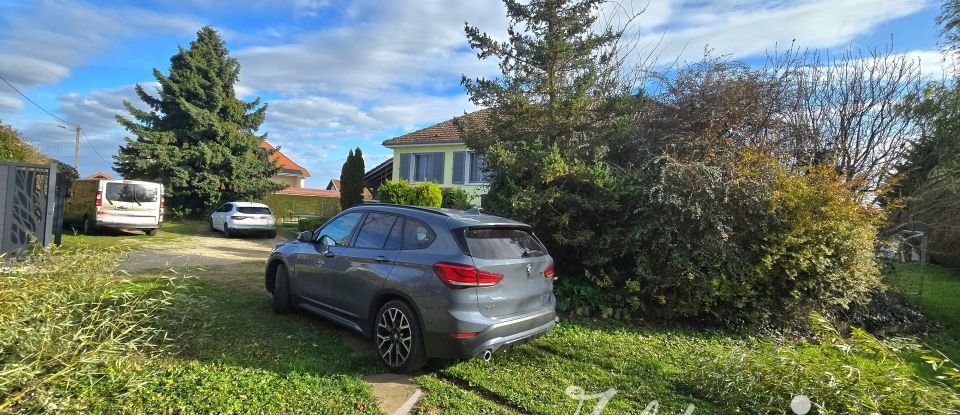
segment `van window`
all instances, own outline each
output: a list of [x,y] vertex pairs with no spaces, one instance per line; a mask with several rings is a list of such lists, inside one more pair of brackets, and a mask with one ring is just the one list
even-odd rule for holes
[[516,259],[543,256],[547,254],[545,249],[533,235],[523,229],[509,228],[482,228],[480,229],[466,229],[465,234],[466,242],[471,256],[482,259]]
[[104,197],[111,202],[144,203],[151,203],[158,202],[159,196],[159,187],[156,185],[151,185],[128,183],[107,183]]
[[239,213],[248,214],[255,214],[268,215],[272,214],[271,210],[266,207],[238,207],[237,210]]

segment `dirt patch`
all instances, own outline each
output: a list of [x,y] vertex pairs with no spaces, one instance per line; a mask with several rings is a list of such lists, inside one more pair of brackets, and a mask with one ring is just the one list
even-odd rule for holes
[[281,237],[274,238],[238,237],[228,238],[219,233],[204,232],[198,235],[193,235],[176,241],[172,244],[154,247],[141,251],[131,253],[119,263],[118,268],[127,271],[139,271],[155,269],[184,268],[230,265],[242,262],[257,261],[265,261],[269,254],[276,245],[286,241]]

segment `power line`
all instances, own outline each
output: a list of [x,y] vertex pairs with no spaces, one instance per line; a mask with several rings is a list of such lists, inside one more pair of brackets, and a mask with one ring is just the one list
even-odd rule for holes
[[50,112],[27,96],[0,74],[0,79],[16,92],[22,97],[42,111],[55,119],[68,125],[76,125],[77,129],[97,156],[105,163],[109,163],[97,150],[93,145],[91,141],[82,129],[79,124],[72,123]]
[[81,134],[94,152],[104,163],[109,163],[96,149],[93,145],[90,139],[86,136],[85,132],[81,129],[80,130]]
[[21,96],[28,101],[38,108],[42,111],[54,118],[64,123],[69,124],[75,124],[65,120],[62,118],[55,115],[34,101],[23,93],[18,89],[11,83],[0,74],[0,79],[9,86]]

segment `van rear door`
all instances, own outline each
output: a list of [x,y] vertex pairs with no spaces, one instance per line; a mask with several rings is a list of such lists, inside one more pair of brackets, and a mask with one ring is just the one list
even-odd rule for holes
[[159,226],[162,194],[162,185],[156,183],[132,181],[103,181],[100,190],[100,211],[98,215],[98,223],[108,225],[155,228]]

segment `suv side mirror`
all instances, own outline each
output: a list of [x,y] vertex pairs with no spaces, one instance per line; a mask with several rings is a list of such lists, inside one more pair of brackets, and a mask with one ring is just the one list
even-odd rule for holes
[[326,235],[324,235],[320,238],[319,242],[324,246],[330,247],[331,246],[335,246],[337,242],[330,237]]
[[297,241],[302,242],[312,242],[312,232],[310,231],[303,231],[298,234]]

